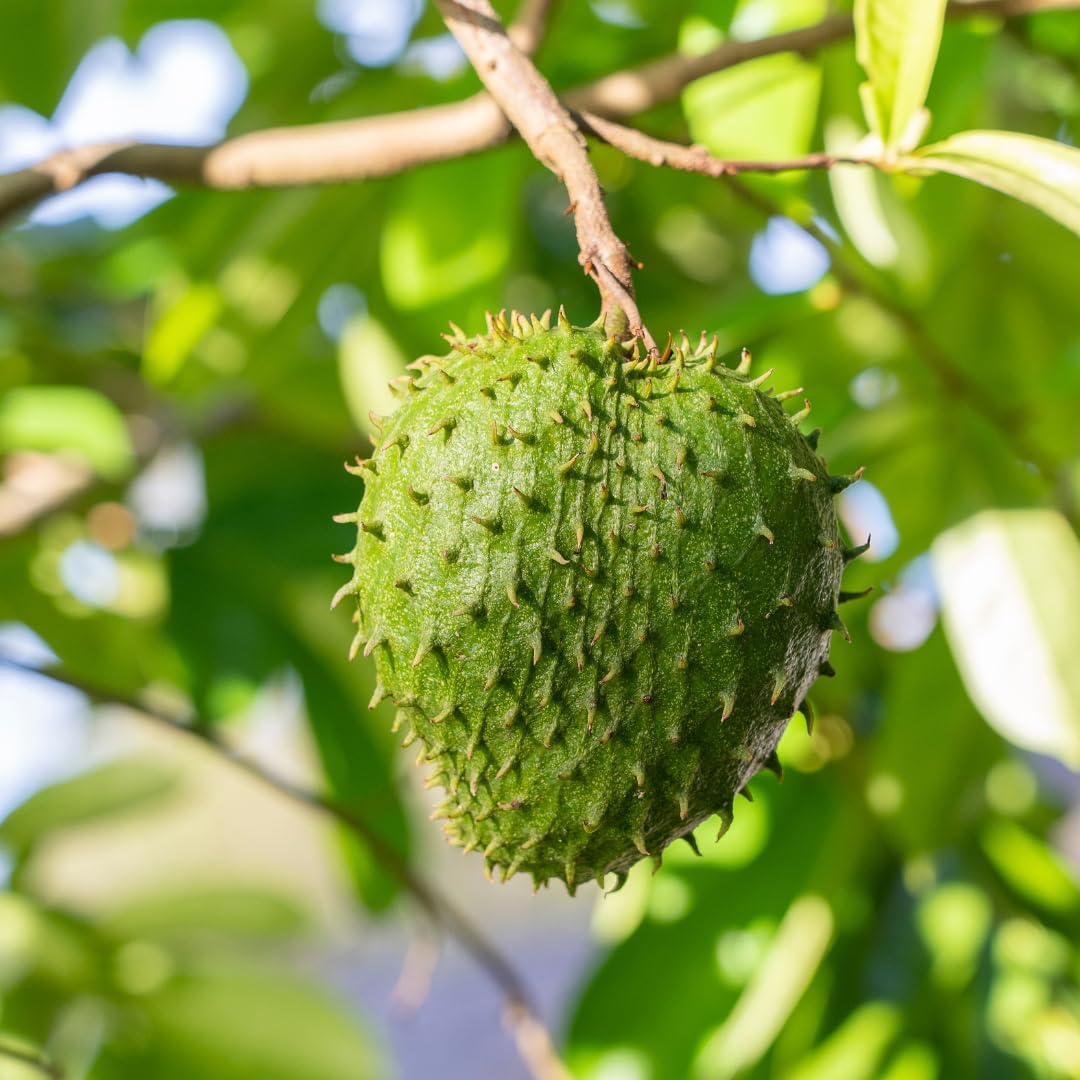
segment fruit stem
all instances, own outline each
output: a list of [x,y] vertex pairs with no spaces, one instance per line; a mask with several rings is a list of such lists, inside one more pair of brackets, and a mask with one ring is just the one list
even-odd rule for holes
[[461,46],[484,85],[528,145],[534,156],[557,176],[567,189],[576,229],[580,264],[600,290],[605,331],[621,339],[641,338],[650,352],[656,352],[656,344],[643,322],[634,297],[632,274],[634,263],[626,247],[612,227],[598,178],[589,158],[586,140],[576,121],[526,54],[516,48],[489,0],[435,0],[450,31]]

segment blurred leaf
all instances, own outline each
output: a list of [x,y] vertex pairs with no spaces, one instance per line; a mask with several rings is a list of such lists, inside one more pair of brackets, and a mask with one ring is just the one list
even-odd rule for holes
[[146,1013],[153,1026],[154,1042],[142,1061],[143,1075],[159,1080],[291,1080],[364,1080],[384,1076],[379,1055],[355,1018],[325,993],[304,983],[269,973],[208,973],[179,976],[146,1003]]
[[784,915],[770,944],[747,986],[724,1023],[707,1041],[695,1060],[695,1075],[706,1080],[729,1080],[756,1064],[771,1045],[817,972],[828,950],[834,930],[834,916],[829,904],[821,896],[803,895],[795,900]]
[[[409,311],[451,299],[491,279],[504,270],[510,255],[511,223],[514,215],[512,175],[516,168],[510,156],[445,163],[419,173],[409,173],[395,183],[393,205],[381,234],[379,250],[383,282],[388,298],[398,308]],[[444,212],[447,198],[454,199],[457,209],[452,216]]]
[[938,1056],[927,1042],[910,1040],[899,1048],[890,1060],[886,1069],[879,1074],[879,1080],[938,1080],[940,1073],[940,1067]]
[[143,353],[143,370],[148,381],[155,384],[165,384],[175,377],[193,350],[218,320],[223,306],[221,291],[217,286],[202,281],[186,285],[179,294],[167,301],[159,316],[148,331]]
[[872,130],[879,135],[887,147],[905,149],[918,143],[918,115],[925,101],[936,61],[943,25],[946,0],[856,0],[854,10],[857,58],[870,79],[860,89],[865,115]]
[[880,1065],[884,1055],[900,1030],[902,1017],[896,1006],[883,1002],[868,1002],[857,1009],[805,1060],[797,1067],[784,1075],[784,1080],[873,1080],[880,1076]]
[[720,157],[777,160],[800,156],[808,150],[816,120],[821,78],[818,66],[789,53],[766,57],[705,77],[690,84],[683,94],[683,106],[693,139]]
[[19,858],[25,858],[31,850],[56,831],[96,822],[104,818],[143,811],[175,793],[179,779],[174,770],[158,761],[130,758],[109,763],[39,790],[7,816],[0,825],[0,840]]
[[927,147],[902,160],[901,167],[920,172],[930,169],[966,178],[1014,197],[1042,211],[1080,236],[1080,149],[1052,140],[1014,132],[975,130],[960,133]]
[[0,1030],[0,1080],[39,1080],[50,1075],[54,1067],[52,1061],[43,1048]]
[[[66,672],[122,692],[139,691],[156,679],[177,679],[172,649],[152,620],[125,617],[113,612],[75,607],[59,576],[56,561],[59,551],[52,546],[47,525],[40,536],[22,535],[0,544],[0,620],[24,623],[37,633],[60,658]],[[66,520],[56,532],[63,534],[69,528]]]
[[1012,821],[997,820],[987,824],[982,833],[982,845],[987,855],[999,873],[1017,893],[1042,908],[1058,913],[1076,913],[1080,908],[1080,884],[1059,855],[1040,839]]
[[101,476],[114,479],[123,475],[129,469],[132,456],[131,440],[122,414],[108,398],[93,390],[76,386],[36,386],[15,387],[0,398],[0,452],[22,449],[45,451],[69,451],[80,456]]
[[392,412],[398,403],[388,386],[390,381],[403,373],[407,361],[393,336],[374,316],[365,313],[350,320],[342,336],[339,347],[339,366],[343,391],[353,420],[358,428],[374,434],[375,428],[369,416],[371,412],[381,416]]
[[291,937],[306,927],[308,919],[292,898],[275,891],[250,886],[226,885],[178,890],[142,897],[110,913],[102,924],[103,930],[117,938],[170,938],[208,934],[263,938]]
[[917,911],[917,920],[920,932],[933,958],[933,976],[942,985],[957,987],[967,982],[974,973],[978,958],[992,925],[993,912],[990,900],[979,888],[965,882],[954,881],[945,883],[920,899]]
[[988,722],[1004,736],[1022,747],[1054,755],[1067,763],[1080,764],[1080,630],[1080,543],[1064,518],[1051,510],[985,511],[939,537],[932,548],[948,638],[969,693]]
[[881,726],[870,748],[870,783],[895,784],[899,798],[893,812],[883,814],[884,825],[908,853],[927,853],[952,840],[964,824],[971,822],[986,769],[995,756],[996,740],[985,728],[969,700],[955,670],[943,634],[936,630],[919,649],[909,654],[888,672]]

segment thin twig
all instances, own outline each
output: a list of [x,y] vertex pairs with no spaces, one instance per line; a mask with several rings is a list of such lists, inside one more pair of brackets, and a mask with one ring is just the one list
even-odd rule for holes
[[588,111],[576,114],[581,129],[628,156],[654,166],[701,174],[715,178],[729,177],[748,172],[771,174],[832,168],[839,165],[865,165],[883,168],[885,163],[869,157],[845,156],[827,153],[816,153],[785,161],[760,161],[718,158],[699,145],[686,145],[659,139]]
[[369,850],[381,868],[391,875],[426,912],[433,922],[454,937],[499,989],[503,997],[504,1019],[535,1080],[569,1080],[569,1074],[560,1059],[547,1028],[538,1015],[521,978],[512,965],[473,923],[443,896],[421,879],[392,845],[362,816],[347,804],[282,777],[224,741],[214,727],[98,685],[54,667],[40,672],[10,659],[2,659],[2,664],[39,675],[77,690],[96,703],[125,708],[181,734],[196,739],[258,782],[296,803],[325,814],[351,831]]
[[[489,95],[481,93],[460,102],[351,120],[254,131],[205,147],[115,141],[61,151],[28,168],[0,176],[0,225],[41,200],[109,172],[225,191],[344,182],[389,176],[432,162],[466,156],[500,145],[511,133],[511,126]],[[567,107],[611,119],[627,119],[673,99],[693,80],[756,58],[787,51],[809,55],[852,34],[851,17],[837,14],[811,26],[749,42],[729,41],[699,57],[674,53],[569,90],[562,95]],[[1043,11],[1080,9],[1080,0],[976,0],[963,3],[953,1],[946,10],[950,19],[992,14],[1008,18]],[[528,0],[523,9],[523,20],[545,5],[539,0]],[[525,28],[520,35],[527,45],[535,40],[535,31]]]
[[36,1070],[42,1074],[55,1080],[62,1080],[63,1074],[61,1068],[42,1053],[33,1051],[26,1051],[12,1046],[8,1043],[2,1043],[0,1047],[0,1060],[5,1059]]
[[580,263],[599,288],[602,302],[602,314],[611,332],[644,337],[650,349],[656,348],[643,325],[633,298],[632,263],[626,247],[612,227],[598,179],[588,155],[587,144],[570,113],[528,57],[514,46],[489,0],[435,0],[449,28],[465,52],[484,85],[531,150],[535,157],[560,179],[567,190],[576,228]]

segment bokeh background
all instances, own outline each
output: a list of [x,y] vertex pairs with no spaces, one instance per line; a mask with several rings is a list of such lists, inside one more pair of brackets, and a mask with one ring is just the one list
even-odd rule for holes
[[[833,645],[836,678],[817,685],[813,734],[797,716],[780,747],[785,779],[759,778],[724,841],[700,829],[701,859],[679,844],[656,874],[643,863],[619,894],[532,892],[528,882],[486,883],[480,860],[444,846],[411,756],[396,748],[385,705],[369,713],[372,668],[347,662],[349,613],[326,610],[341,577],[328,557],[351,542],[329,517],[358,503],[359,484],[340,464],[368,443],[369,410],[389,411],[388,383],[412,357],[439,350],[447,319],[478,332],[485,309],[565,307],[579,324],[596,316],[560,185],[515,145],[363,185],[225,195],[107,176],[43,203],[0,234],[0,1047],[43,1048],[71,1080],[352,1080],[365,1077],[511,1078],[526,1075],[499,1021],[499,996],[453,942],[442,942],[357,842],[244,775],[198,742],[49,679],[47,668],[192,713],[280,775],[344,799],[498,940],[534,991],[577,1076],[592,1080],[1072,1078],[1080,1076],[1080,565],[1075,529],[1080,471],[1080,239],[1027,207],[957,180],[883,176],[850,168],[728,183],[648,168],[599,145],[593,152],[618,231],[641,261],[639,300],[653,333],[708,330],[731,358],[746,344],[781,386],[807,386],[833,471],[868,470],[838,503],[852,541],[873,540],[845,586],[875,592],[844,610],[854,643]],[[456,46],[421,0],[6,0],[0,7],[0,173],[27,166],[64,146],[122,137],[202,144],[259,127],[346,118],[458,99],[478,86]],[[648,130],[729,155],[773,160],[848,146],[865,133],[856,89],[863,78],[849,40],[809,57],[774,55],[704,78],[640,121]],[[1080,130],[1080,12],[950,22],[931,90],[932,135],[993,126],[1073,142]],[[813,0],[568,0],[558,5],[537,62],[559,88],[653,57],[810,24],[845,5]],[[35,1071],[0,1057],[0,1078],[27,1080]]]

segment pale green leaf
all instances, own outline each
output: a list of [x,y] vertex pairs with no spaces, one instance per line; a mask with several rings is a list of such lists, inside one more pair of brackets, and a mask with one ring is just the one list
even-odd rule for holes
[[388,384],[403,373],[406,359],[396,341],[387,328],[371,314],[365,312],[351,318],[340,340],[338,361],[342,388],[351,416],[358,427],[373,434],[375,430],[370,414],[387,415],[397,407],[398,403]]
[[239,1080],[243,1077],[262,1080],[363,1080],[386,1075],[377,1048],[355,1018],[328,994],[313,986],[266,972],[207,973],[176,978],[145,1005],[155,1031],[158,1055],[152,1059],[153,1069],[145,1073],[166,1080],[199,1077],[203,1080]]
[[970,696],[990,724],[1004,736],[1023,748],[1051,754],[1074,766],[1080,762],[1080,620],[1080,543],[1062,515],[1050,510],[985,511],[938,537],[933,552],[949,642]]
[[772,1044],[818,970],[828,950],[834,931],[834,917],[830,905],[821,897],[808,894],[794,900],[781,922],[770,946],[748,985],[723,1024],[713,1032],[702,1048],[696,1063],[696,1075],[711,1080],[729,1080],[755,1064]]
[[946,4],[944,0],[856,0],[854,11],[857,58],[870,79],[861,92],[867,122],[887,146],[903,148],[913,142],[912,133],[929,88],[938,52]]
[[1074,232],[1080,235],[1080,150],[1055,141],[1013,132],[973,130],[960,133],[922,149],[900,163],[910,170],[930,169],[963,177],[1012,196],[1042,211]]
[[110,934],[118,938],[150,938],[167,939],[199,935],[229,935],[238,937],[275,938],[292,936],[304,929],[308,918],[291,897],[269,889],[244,884],[227,885],[188,886],[167,892],[157,892],[139,898],[110,913],[104,924]]
[[51,833],[61,829],[92,823],[107,817],[143,810],[175,791],[178,779],[174,770],[157,761],[131,758],[112,762],[40,790],[11,812],[0,825],[0,842],[19,855],[24,854]]

